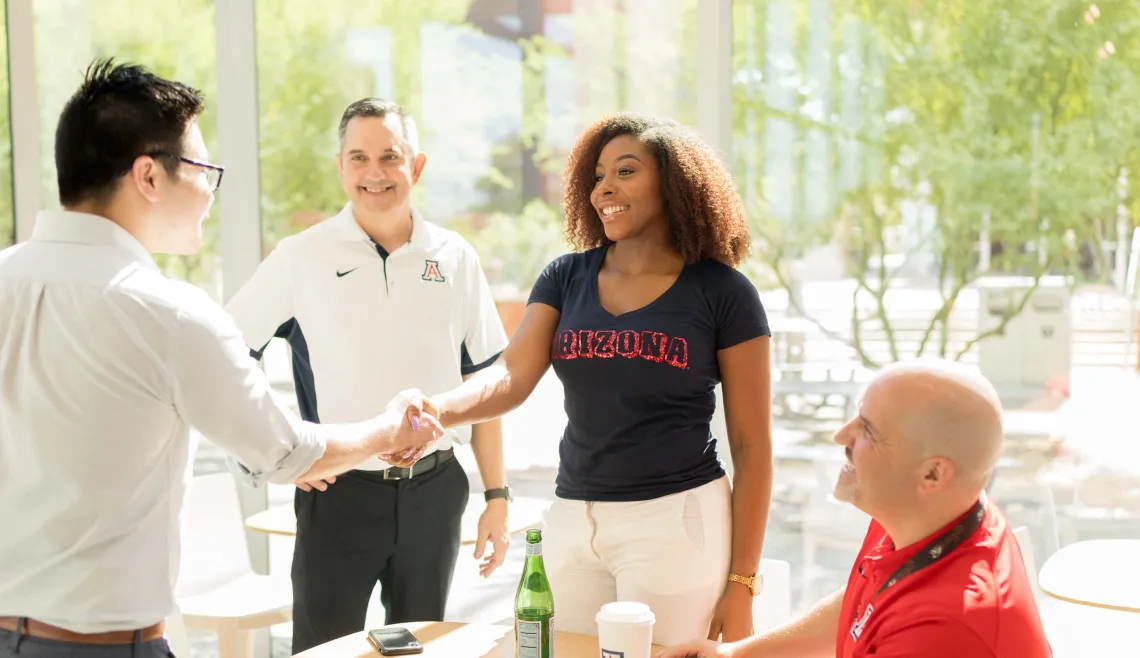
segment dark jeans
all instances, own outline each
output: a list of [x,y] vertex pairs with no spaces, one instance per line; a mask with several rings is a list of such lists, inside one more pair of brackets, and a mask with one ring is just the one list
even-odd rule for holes
[[141,641],[141,633],[132,644],[93,644],[65,642],[29,636],[12,631],[0,629],[0,658],[174,658],[166,639],[159,639],[147,642]]

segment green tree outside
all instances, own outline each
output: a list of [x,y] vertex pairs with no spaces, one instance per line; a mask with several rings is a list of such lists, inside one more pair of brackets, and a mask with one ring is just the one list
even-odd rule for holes
[[[842,181],[840,155],[831,164],[833,206],[824,216],[810,217],[801,203],[791,216],[775,217],[766,203],[775,191],[768,179],[745,185],[758,245],[752,266],[780,286],[792,287],[790,264],[809,250],[828,243],[840,245],[847,273],[861,289],[849,340],[867,365],[878,365],[860,349],[858,327],[871,319],[884,324],[893,360],[901,357],[886,316],[886,299],[896,277],[887,267],[908,206],[919,200],[934,210],[934,225],[909,241],[933,255],[933,282],[944,298],[917,350],[960,358],[971,345],[947,355],[948,319],[962,290],[986,274],[1022,274],[1037,282],[1046,274],[1105,276],[1106,267],[1081,266],[1081,247],[1099,259],[1101,243],[1115,239],[1118,204],[1134,218],[1140,113],[1129,100],[1136,97],[1140,64],[1136,54],[1117,45],[1135,42],[1140,22],[1140,3],[1124,0],[1092,6],[1089,2],[1014,0],[986,3],[957,0],[923,1],[815,0],[796,4],[793,23],[785,26],[804,36],[824,12],[829,18],[830,81],[839,92],[821,98],[809,86],[808,54],[801,46],[788,77],[763,76],[765,48],[775,29],[769,19],[789,6],[781,0],[735,0],[736,42],[748,45],[734,54],[738,80],[734,90],[739,172],[747,155],[762,163],[764,153],[758,142],[777,121],[795,128],[794,166],[803,169],[807,142],[813,134],[827,139],[833,154],[857,152],[858,178]],[[988,273],[979,267],[978,241],[986,232],[994,248]],[[1023,309],[1028,293],[1014,307]]]

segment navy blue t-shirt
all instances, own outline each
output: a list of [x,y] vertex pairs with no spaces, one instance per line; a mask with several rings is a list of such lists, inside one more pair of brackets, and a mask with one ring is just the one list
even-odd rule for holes
[[676,282],[656,300],[641,308],[615,317],[600,305],[596,281],[607,247],[561,256],[546,267],[532,290],[528,303],[544,303],[561,312],[551,354],[554,371],[563,384],[568,422],[560,446],[560,462],[555,494],[564,499],[613,502],[646,500],[685,491],[713,481],[724,474],[710,425],[715,408],[715,387],[721,379],[716,352],[771,332],[757,290],[745,276],[728,266],[711,260],[685,265]]

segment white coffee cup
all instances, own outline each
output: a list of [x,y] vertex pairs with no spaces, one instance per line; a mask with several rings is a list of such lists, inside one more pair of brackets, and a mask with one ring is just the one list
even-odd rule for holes
[[635,602],[612,602],[602,606],[596,616],[601,658],[651,658],[652,639],[655,616],[647,605]]

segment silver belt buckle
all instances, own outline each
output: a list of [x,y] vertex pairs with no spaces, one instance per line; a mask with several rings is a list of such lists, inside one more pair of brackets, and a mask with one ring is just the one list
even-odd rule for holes
[[406,477],[395,476],[391,474],[393,470],[401,467],[391,467],[383,471],[383,480],[392,480],[396,481],[404,479],[412,479],[414,472],[415,464],[413,464],[409,467],[407,467],[408,473]]

